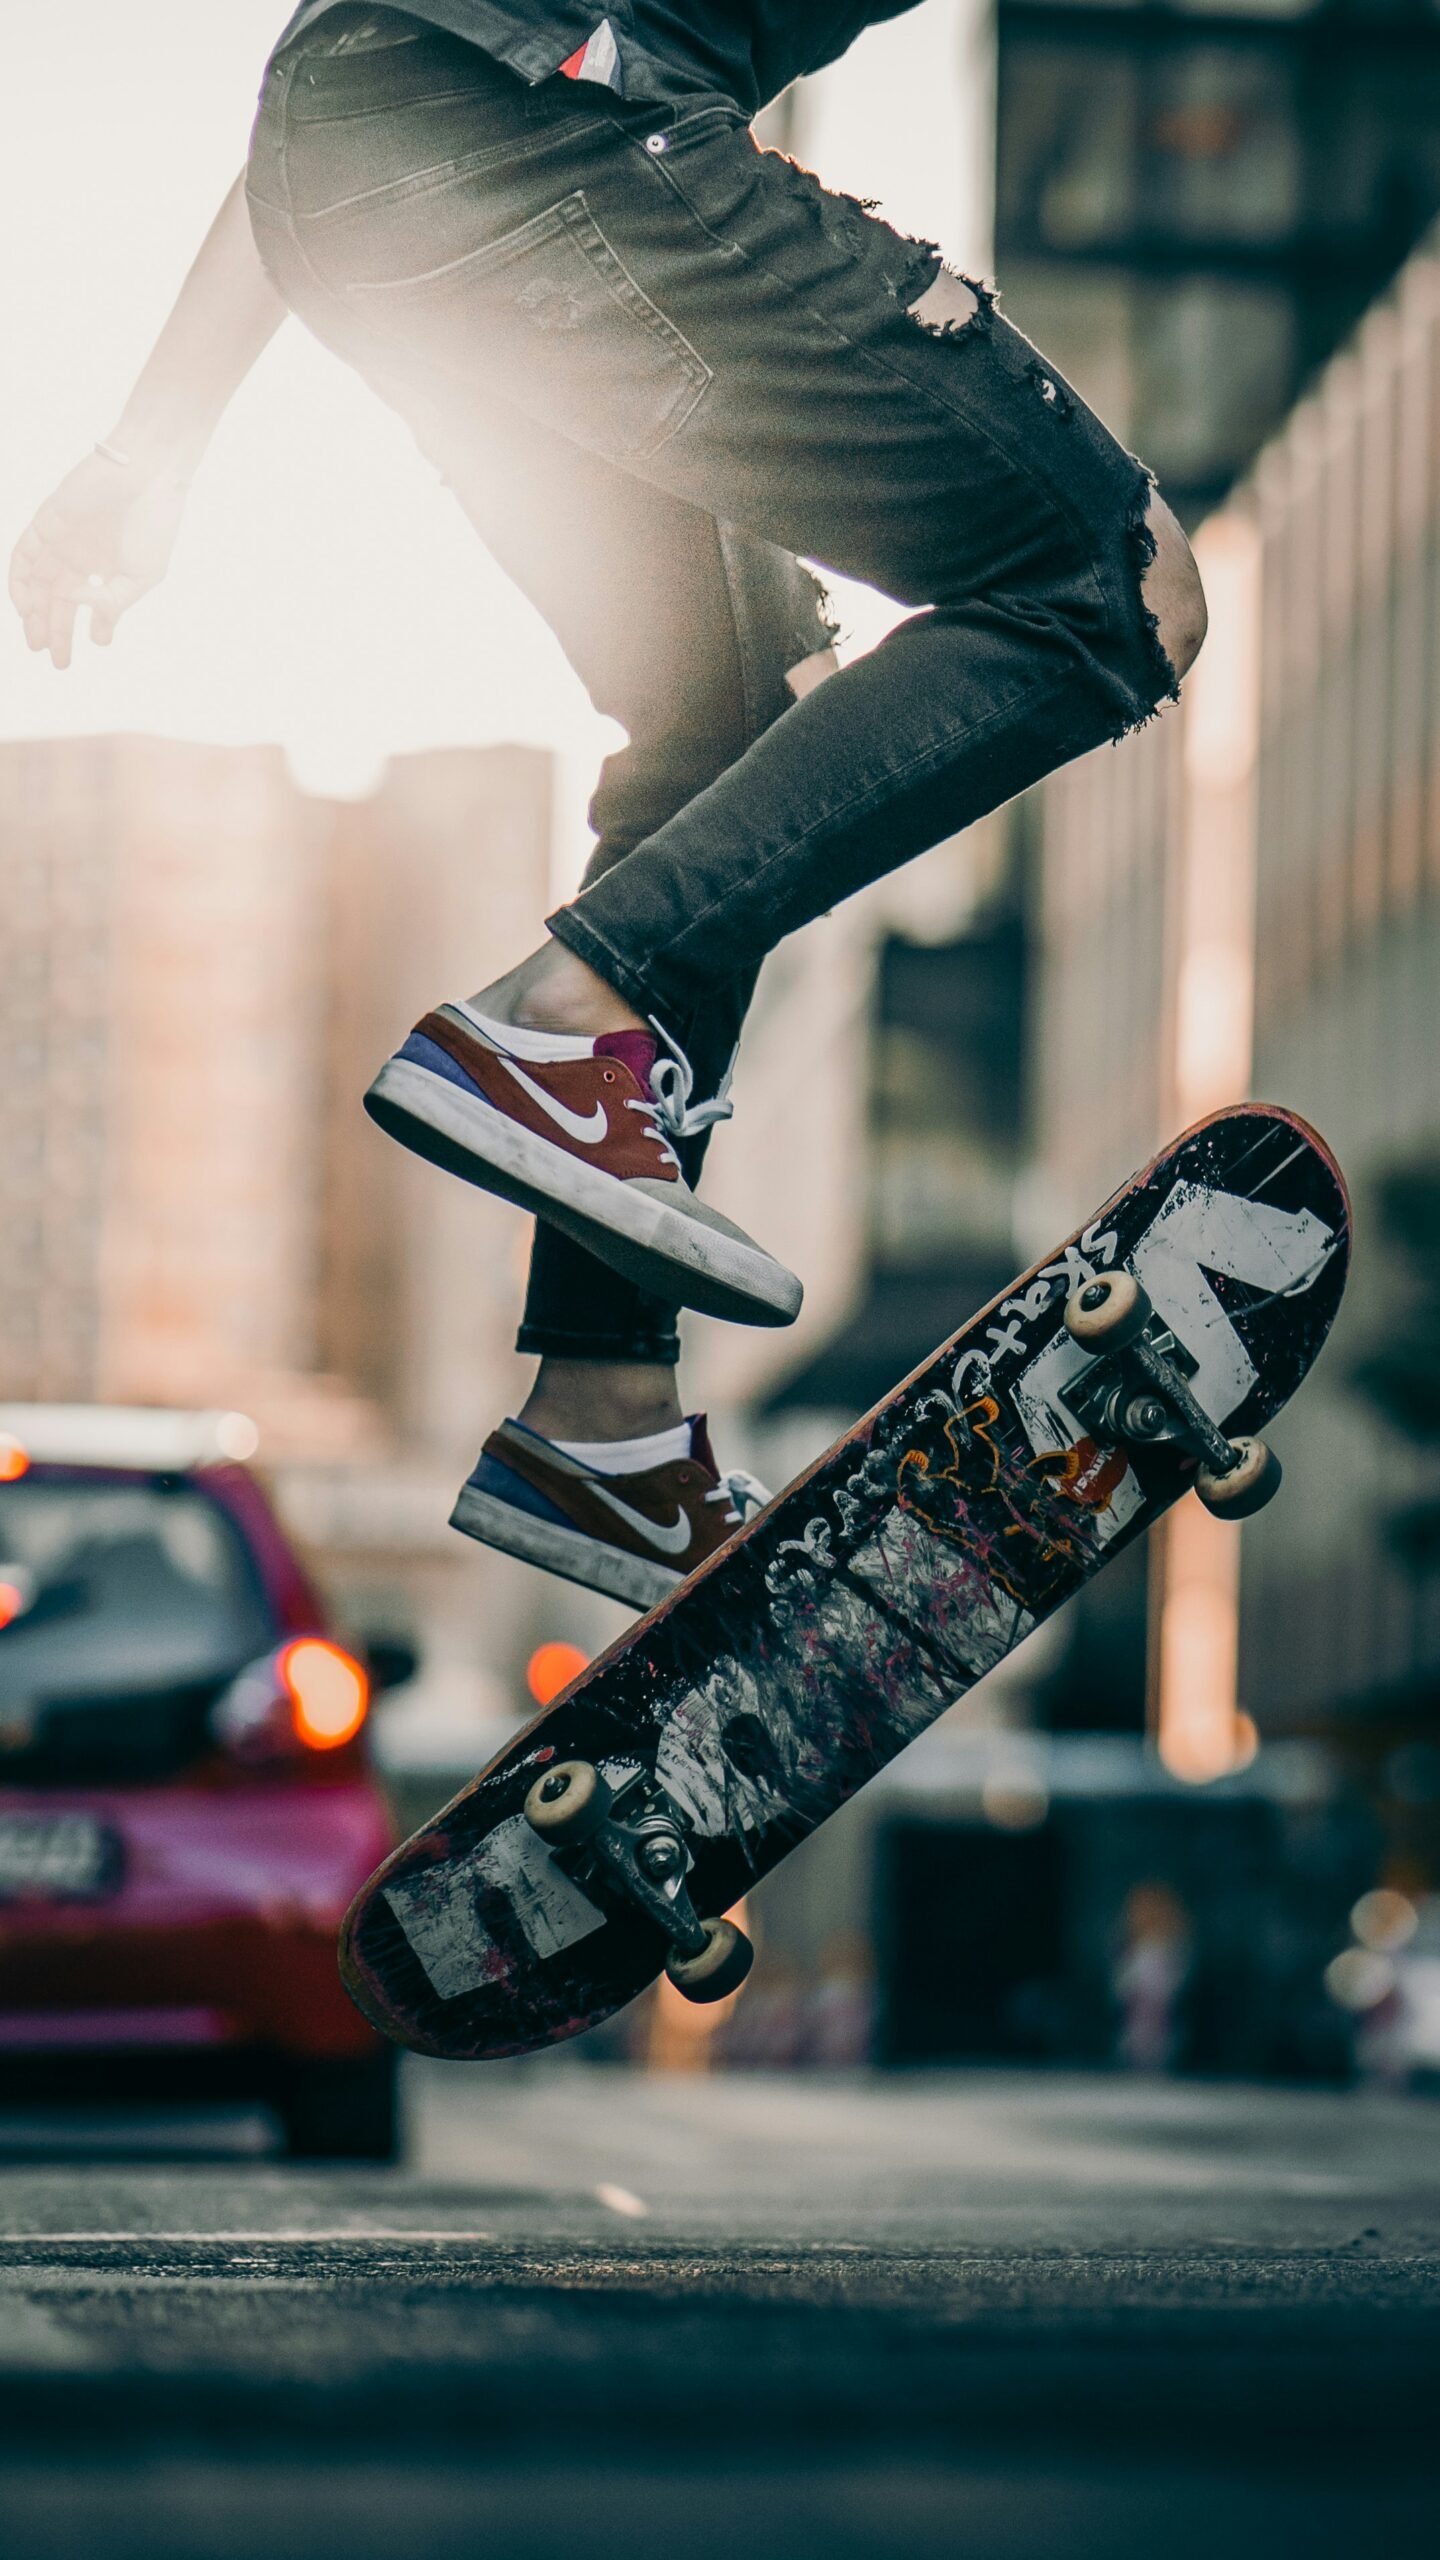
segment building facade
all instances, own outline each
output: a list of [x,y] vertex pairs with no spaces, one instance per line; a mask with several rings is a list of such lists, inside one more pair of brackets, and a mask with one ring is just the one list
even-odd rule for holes
[[1037,1191],[1066,1215],[1083,1210],[1175,1127],[1248,1091],[1294,1108],[1320,1128],[1348,1174],[1357,1207],[1353,1281],[1320,1369],[1273,1434],[1287,1471],[1283,1497],[1236,1538],[1184,1503],[1161,1547],[1150,1632],[1151,1701],[1175,1768],[1211,1776],[1254,1748],[1254,1732],[1320,1734],[1381,1759],[1424,1738],[1440,1666],[1440,1593],[1397,1532],[1432,1488],[1426,1417],[1427,1208],[1440,1164],[1440,1052],[1433,998],[1440,944],[1440,251],[1426,243],[1197,540],[1211,598],[1211,635],[1178,711],[1045,786]]
[[324,1139],[319,1091],[326,1011],[324,813],[294,792],[278,751],[221,749],[122,737],[0,746],[0,845],[12,976],[5,1014],[5,1272],[0,1304],[0,1366],[8,1395],[214,1403],[219,1385],[255,1394],[316,1371],[317,1267],[313,1212]]
[[486,981],[532,948],[549,897],[551,759],[528,748],[441,752],[397,760],[369,801],[328,803],[297,790],[277,749],[212,747],[126,736],[0,745],[0,892],[8,919],[9,988],[0,1037],[6,1104],[0,1139],[0,1397],[239,1407],[260,1425],[260,1458],[359,1633],[393,1627],[421,1637],[427,1671],[393,1716],[465,1730],[518,1717],[531,1630],[571,1632],[566,1610],[533,1575],[458,1538],[445,1524],[455,1489],[524,1375],[512,1347],[529,1231],[504,1205],[436,1175],[374,1131],[359,1103],[373,1069],[439,994]]
[[1221,499],[1302,388],[1392,277],[1440,207],[1440,29],[1428,0],[1138,0],[999,0],[996,256],[1010,311],[1124,439],[1143,454],[1190,523]]

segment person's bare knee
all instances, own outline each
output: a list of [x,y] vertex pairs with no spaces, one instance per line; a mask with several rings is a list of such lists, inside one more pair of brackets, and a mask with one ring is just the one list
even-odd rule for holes
[[805,657],[787,671],[785,681],[793,697],[798,701],[802,699],[828,677],[838,671],[839,661],[834,646],[826,646]]
[[910,308],[911,317],[927,331],[940,336],[951,335],[968,325],[976,316],[980,308],[979,297],[964,279],[942,266],[927,289]]
[[1156,494],[1145,518],[1155,551],[1143,579],[1143,599],[1156,621],[1157,635],[1176,676],[1182,679],[1197,657],[1207,630],[1207,608],[1199,571],[1186,536],[1169,506]]

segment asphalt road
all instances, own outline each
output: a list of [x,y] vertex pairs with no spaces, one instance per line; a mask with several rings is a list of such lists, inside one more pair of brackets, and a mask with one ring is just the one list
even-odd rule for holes
[[1190,2560],[1433,2548],[1440,2392],[1440,2106],[1425,2101],[1045,2077],[654,2080],[550,2059],[489,2072],[417,2067],[411,2083],[412,2157],[404,2170],[291,2168],[266,2153],[261,2123],[233,2115],[0,2120],[0,2543],[60,2560],[470,2560],[480,2554],[756,2560],[888,2552],[1003,2560]]

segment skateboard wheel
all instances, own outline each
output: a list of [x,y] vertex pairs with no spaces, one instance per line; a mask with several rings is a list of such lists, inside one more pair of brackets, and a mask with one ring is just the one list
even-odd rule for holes
[[667,1959],[665,1969],[668,1978],[684,1997],[696,2003],[716,2002],[737,1990],[750,1972],[754,1957],[753,1944],[739,1928],[724,1918],[702,1921],[707,1941],[704,1951],[689,1957],[675,1949]]
[[1153,1311],[1146,1292],[1132,1274],[1122,1269],[1079,1282],[1068,1293],[1065,1310],[1065,1326],[1073,1341],[1091,1353],[1119,1351],[1140,1337]]
[[605,1819],[611,1800],[611,1791],[604,1777],[592,1764],[579,1760],[554,1764],[531,1784],[524,1801],[524,1813],[533,1830],[551,1845],[578,1845],[593,1834]]
[[1229,1443],[1238,1454],[1238,1464],[1224,1475],[1203,1466],[1196,1475],[1195,1489],[1204,1507],[1216,1516],[1234,1519],[1250,1516],[1270,1501],[1281,1483],[1281,1464],[1267,1444],[1258,1439],[1244,1438]]

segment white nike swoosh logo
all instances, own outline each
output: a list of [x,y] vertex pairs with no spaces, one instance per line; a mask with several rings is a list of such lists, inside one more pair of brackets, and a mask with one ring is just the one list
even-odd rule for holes
[[666,1554],[681,1555],[690,1543],[693,1532],[689,1519],[678,1506],[675,1522],[668,1526],[660,1525],[638,1513],[613,1494],[592,1480],[590,1488],[615,1514],[649,1542]]
[[501,1056],[499,1061],[519,1084],[553,1121],[578,1142],[592,1145],[602,1143],[608,1133],[608,1118],[603,1104],[597,1102],[589,1116],[583,1116],[566,1106],[535,1082],[509,1057]]

